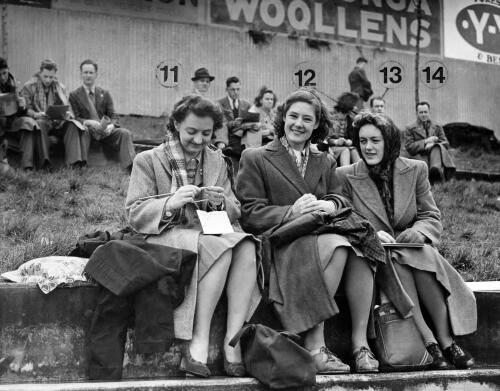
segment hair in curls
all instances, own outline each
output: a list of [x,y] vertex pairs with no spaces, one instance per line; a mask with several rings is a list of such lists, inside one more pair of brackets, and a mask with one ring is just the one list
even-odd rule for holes
[[360,129],[365,125],[370,124],[379,129],[384,140],[384,153],[383,162],[392,163],[400,155],[401,141],[400,133],[398,129],[390,118],[384,115],[371,113],[372,112],[363,112],[355,116],[353,124],[353,143],[361,155],[359,133]]
[[316,90],[309,88],[300,88],[288,96],[282,104],[278,106],[277,113],[274,125],[277,136],[281,137],[285,134],[284,125],[284,119],[288,111],[293,104],[299,102],[304,102],[309,104],[313,107],[316,118],[319,122],[318,128],[313,130],[310,140],[311,143],[315,144],[322,141],[327,135],[332,125],[332,121],[326,106],[321,100]]
[[173,133],[178,132],[175,126],[175,122],[180,123],[185,120],[190,112],[199,117],[208,117],[212,118],[214,123],[213,128],[214,131],[222,127],[223,125],[223,114],[221,108],[216,104],[210,100],[196,94],[192,94],[184,97],[175,103],[166,128]]
[[269,93],[273,95],[273,108],[274,108],[277,102],[277,96],[274,92],[274,91],[269,88],[265,86],[262,86],[259,90],[257,95],[254,100],[254,103],[256,107],[261,107],[262,105],[261,101],[266,93]]

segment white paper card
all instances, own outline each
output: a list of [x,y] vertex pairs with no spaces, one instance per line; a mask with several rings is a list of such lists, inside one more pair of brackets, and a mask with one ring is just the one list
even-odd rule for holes
[[201,224],[204,234],[221,234],[230,233],[234,232],[234,231],[226,211],[216,211],[208,212],[200,210],[196,210],[197,214]]

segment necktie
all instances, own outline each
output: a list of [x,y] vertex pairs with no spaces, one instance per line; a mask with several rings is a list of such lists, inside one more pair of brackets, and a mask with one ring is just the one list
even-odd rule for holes
[[233,99],[233,117],[235,120],[238,116],[238,114],[237,101],[236,99]]
[[89,92],[89,96],[90,100],[94,106],[94,108],[96,104],[95,99],[95,95],[93,91],[91,89]]

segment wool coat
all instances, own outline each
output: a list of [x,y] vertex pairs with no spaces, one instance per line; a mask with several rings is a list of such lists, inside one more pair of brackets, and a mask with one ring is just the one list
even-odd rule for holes
[[[244,150],[240,163],[240,170],[237,177],[236,194],[241,203],[242,214],[240,221],[244,230],[256,234],[261,234],[288,221],[291,208],[295,201],[307,192],[313,194],[319,199],[340,190],[336,174],[336,162],[330,155],[310,148],[304,179],[301,175],[292,158],[278,138],[265,146]],[[326,285],[317,246],[317,235],[311,234],[297,238],[291,243],[275,248],[269,279],[269,297],[280,317],[281,322],[288,331],[302,332],[338,313],[338,308]],[[302,310],[294,312],[289,310],[289,303],[297,303],[299,299],[308,304],[301,306]],[[337,236],[332,245],[351,246],[343,236]],[[291,292],[287,296],[282,292]]]
[[410,157],[414,159],[422,160],[429,164],[429,151],[425,151],[425,144],[424,140],[428,137],[435,136],[439,139],[436,144],[440,147],[443,166],[447,168],[456,168],[452,157],[448,150],[449,146],[449,143],[442,127],[431,120],[430,123],[427,136],[424,126],[420,121],[416,121],[416,122],[407,126],[404,135],[404,140],[405,148]]
[[[428,271],[435,274],[437,279],[444,289],[452,331],[455,335],[464,335],[475,331],[477,324],[477,313],[475,297],[456,270],[439,254],[435,247],[439,243],[442,232],[442,225],[440,219],[440,212],[434,201],[428,179],[428,170],[426,164],[421,161],[399,157],[394,163],[393,182],[394,224],[390,223],[385,208],[374,181],[369,177],[367,165],[362,160],[352,165],[342,167],[337,170],[339,179],[342,184],[342,194],[352,202],[352,207],[370,221],[376,231],[383,230],[395,237],[409,227],[425,236],[427,244],[421,249],[411,248],[392,250],[391,257],[394,261],[421,270]],[[392,301],[402,301],[396,296],[402,293],[392,289],[392,292],[386,292]],[[387,281],[386,288],[393,288],[398,285],[392,281]]]
[[[172,184],[172,170],[163,144],[153,149],[142,152],[135,157],[126,202],[129,224],[138,232],[147,235],[148,242],[189,250],[198,254],[198,239],[201,229],[195,220],[196,213],[193,204],[188,204],[185,209],[187,223],[183,225],[176,225],[172,226],[163,219],[164,206],[170,197],[163,197],[143,199],[145,197],[170,193]],[[226,164],[220,150],[215,150],[205,147],[203,154],[203,186],[219,186],[224,188],[225,202],[225,209],[232,223],[236,223],[240,215],[239,203],[232,190]],[[183,302],[174,312],[175,337],[182,339],[191,339],[197,290],[198,268],[195,268],[191,282]],[[250,311],[254,310],[260,297],[253,295]],[[200,208],[206,210],[206,203],[201,203]]]

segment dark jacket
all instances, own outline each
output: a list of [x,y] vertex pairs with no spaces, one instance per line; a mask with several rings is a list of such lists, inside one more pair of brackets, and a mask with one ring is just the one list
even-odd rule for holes
[[115,127],[119,127],[119,118],[115,111],[113,101],[109,91],[105,90],[100,87],[95,86],[95,108],[99,118],[92,118],[90,108],[90,104],[87,93],[84,87],[81,86],[70,93],[69,100],[76,119],[83,123],[85,120],[92,119],[100,120],[104,116],[108,116],[111,120]]
[[89,343],[89,379],[94,380],[116,380],[121,379],[124,351],[129,318],[133,313],[135,317],[135,345],[137,353],[150,353],[167,351],[174,339],[174,329],[173,310],[183,301],[185,289],[189,284],[196,261],[196,254],[186,250],[148,243],[141,239],[112,240],[96,249],[92,254],[84,271],[102,286],[98,298],[97,305],[91,325]]

